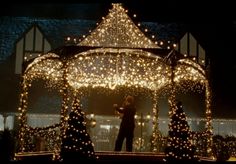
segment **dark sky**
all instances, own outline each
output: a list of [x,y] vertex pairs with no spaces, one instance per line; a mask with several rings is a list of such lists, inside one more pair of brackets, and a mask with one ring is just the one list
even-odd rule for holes
[[[227,108],[229,110],[228,115],[232,116],[236,114],[235,94],[236,89],[235,85],[236,83],[235,76],[236,74],[235,53],[236,20],[236,11],[231,3],[213,2],[209,5],[207,2],[197,1],[181,2],[168,0],[149,3],[147,3],[148,1],[141,0],[139,1],[130,1],[123,6],[128,9],[130,14],[137,14],[137,21],[167,22],[184,23],[187,29],[194,33],[198,41],[202,44],[211,60],[211,74],[213,89],[213,108],[217,109],[217,115],[227,116],[227,113],[222,111]],[[76,18],[78,19],[83,18],[87,19],[100,20],[101,16],[105,16],[111,7],[110,3],[89,3],[85,4],[79,3],[28,3],[24,2],[22,3],[13,3],[1,4],[0,10],[0,14],[6,16],[27,16],[53,18]]]
[[[199,0],[193,0],[189,2],[169,0],[154,2],[150,0],[144,0],[134,1],[131,0],[127,1],[122,1],[125,8],[129,10],[132,13],[136,13],[141,20],[150,21],[170,21],[199,22],[209,22],[217,20],[222,21],[231,20],[235,18],[235,11],[234,7],[233,2],[229,2],[225,3],[219,2],[209,3]],[[106,13],[110,7],[111,2],[120,2],[108,0],[104,1],[99,1],[105,3],[92,3],[88,0],[83,3],[74,2],[70,2],[70,0],[66,2],[53,2],[49,0],[47,2],[35,1],[30,3],[23,1],[16,3],[14,3],[6,0],[6,4],[1,4],[0,11],[1,15],[33,16],[47,17],[68,18],[81,18],[98,19]]]

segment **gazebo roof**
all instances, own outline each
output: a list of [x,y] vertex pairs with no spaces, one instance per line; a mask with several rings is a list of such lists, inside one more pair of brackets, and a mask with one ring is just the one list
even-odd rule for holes
[[161,48],[158,46],[148,38],[141,31],[134,23],[126,13],[126,10],[120,5],[122,4],[112,4],[113,8],[109,10],[108,14],[91,34],[78,44],[82,46],[101,47],[126,48]]

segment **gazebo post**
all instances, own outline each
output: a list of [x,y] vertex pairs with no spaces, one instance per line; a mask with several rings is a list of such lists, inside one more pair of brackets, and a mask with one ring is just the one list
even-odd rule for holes
[[169,116],[170,118],[172,114],[174,109],[175,109],[176,95],[175,87],[174,76],[175,76],[174,73],[175,68],[177,60],[175,57],[176,57],[175,50],[172,50],[170,53],[170,57],[169,59],[171,71],[171,77],[170,77],[171,79],[170,90],[171,88],[170,92],[170,96],[168,102],[169,100],[170,107]]
[[209,77],[211,72],[210,71],[210,65],[209,65],[205,67],[206,78],[205,83],[205,96],[206,112],[206,126],[207,148],[207,154],[209,157],[213,157],[212,147],[213,145],[213,133],[212,118],[212,114],[211,110],[212,106],[212,99],[211,84],[209,80],[210,79]]
[[211,91],[210,87],[209,82],[207,79],[205,83],[206,89],[205,96],[207,97],[205,98],[206,104],[206,129],[207,145],[207,155],[210,157],[214,156],[213,155],[212,149],[213,143],[213,132],[212,121],[211,104]]
[[63,80],[63,87],[61,91],[62,91],[62,103],[60,115],[61,115],[60,120],[60,141],[61,143],[63,136],[64,138],[66,127],[66,125],[68,117],[67,118],[68,112],[68,107],[69,109],[68,105],[69,103],[68,92],[68,87],[69,85],[66,79],[67,71],[66,73],[67,69],[67,63],[65,59],[61,61],[63,61],[63,78],[62,76]]
[[152,109],[153,115],[153,120],[152,118],[153,127],[152,138],[151,142],[152,148],[151,146],[151,151],[155,152],[159,152],[159,150],[160,150],[158,146],[160,144],[158,144],[161,140],[161,135],[160,133],[158,120],[159,116],[159,110],[157,104],[157,91],[155,90],[153,94],[153,111]]
[[19,152],[25,152],[26,148],[25,141],[25,134],[27,126],[27,111],[28,97],[28,92],[27,94],[28,89],[27,84],[25,82],[25,77],[23,74],[21,84],[20,105],[20,108],[19,106],[18,110],[20,114],[18,117],[19,121],[19,139]]

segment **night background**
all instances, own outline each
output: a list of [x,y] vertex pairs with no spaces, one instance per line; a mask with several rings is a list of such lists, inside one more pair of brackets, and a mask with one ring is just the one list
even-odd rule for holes
[[[213,95],[212,104],[212,109],[213,117],[226,118],[235,118],[236,110],[235,96],[236,86],[235,87],[236,81],[235,76],[236,72],[235,53],[235,46],[236,26],[235,11],[230,3],[221,4],[217,2],[213,4],[208,4],[197,1],[188,2],[187,4],[183,2],[167,1],[155,2],[159,4],[148,3],[145,1],[141,1],[133,3],[131,1],[128,3],[124,3],[124,8],[128,9],[128,14],[130,15],[134,22],[156,22],[162,24],[168,24],[181,25],[182,30],[189,31],[193,34],[206,51],[206,55],[210,58],[211,72],[210,76],[211,78]],[[99,22],[102,16],[106,16],[106,15],[111,7],[110,3],[30,3],[32,4],[22,2],[22,4],[17,3],[8,3],[0,7],[1,16],[18,17],[28,17],[38,19],[80,19],[93,20]],[[8,111],[8,109],[17,109],[18,102],[11,102],[11,96],[7,93],[14,92],[11,88],[1,87],[5,90],[1,91],[1,102],[0,111]],[[3,66],[6,65],[6,57],[1,57],[0,70],[2,77],[7,78],[7,73],[15,68],[7,68]],[[137,14],[137,18],[132,18],[132,14]],[[19,95],[15,95],[13,99],[17,99]],[[0,46],[4,46],[3,39]],[[14,83],[11,79],[8,79],[9,82]],[[4,33],[2,28],[0,33]],[[16,84],[19,81],[15,81]]]
[[[121,162],[125,161],[157,163],[180,160],[201,161],[208,163],[218,161],[236,161],[236,104],[235,100],[236,86],[236,64],[235,60],[236,30],[236,10],[233,2],[224,2],[194,0],[188,1],[164,0],[160,1],[146,0],[129,0],[125,2],[117,0],[107,0],[97,3],[88,0],[83,2],[68,1],[64,2],[54,2],[49,0],[45,2],[41,1],[15,3],[10,1],[4,2],[0,5],[0,161],[47,161],[70,161],[88,159],[101,161]],[[173,57],[184,54],[184,59],[192,59],[197,61],[192,63],[187,60],[179,64],[188,67],[173,67],[178,69],[175,79],[192,80],[183,84],[176,93],[177,101],[175,105],[167,102],[172,88],[165,87],[156,101],[153,97],[153,86],[165,82],[160,74],[167,74],[172,63],[168,59],[160,62],[166,68],[154,64],[151,70],[148,63],[141,62],[140,57],[149,57],[147,52],[151,51],[155,55],[163,57],[177,44]],[[128,91],[132,90],[135,95],[136,114],[132,153],[126,155],[125,146],[117,155],[114,149],[122,117],[118,117],[113,107],[115,103],[121,105]],[[121,63],[117,58],[109,58],[109,70],[98,63],[103,61],[102,57],[92,61],[80,56],[78,63],[85,62],[81,65],[64,65],[61,61],[77,54],[87,55],[85,49],[94,50],[90,46],[97,41],[102,48],[87,54],[96,56],[101,53],[105,56],[116,54],[121,55]],[[118,86],[115,90],[110,89],[120,82],[114,83],[113,79],[123,80],[119,70],[126,69],[126,63],[131,71],[131,79],[134,80],[132,72],[141,72],[150,76],[141,83],[137,80],[127,86]],[[107,24],[102,28],[96,29],[108,14],[113,2],[120,2],[133,22],[129,22],[124,16],[120,19],[118,15],[127,16],[123,9],[116,8],[116,14],[109,19],[105,19]],[[93,88],[98,82],[88,78],[99,76],[98,81],[104,77],[102,70],[110,75],[109,71],[120,77],[114,76],[105,87]],[[120,50],[125,50],[125,55],[130,55],[126,45],[130,48],[145,50],[136,56],[139,61],[131,65],[136,58],[129,58],[127,63]],[[207,76],[212,94],[210,109],[207,102],[207,87],[198,85],[203,83]],[[27,67],[37,57],[43,53],[47,55],[46,62],[41,58],[39,68]],[[153,49],[146,45],[147,38],[156,43],[162,49]],[[30,78],[23,82],[23,74],[26,68],[33,69],[28,71]],[[84,85],[81,89],[82,96],[75,95],[74,89],[81,86],[80,82]],[[56,81],[62,75],[63,81],[63,87],[59,88]],[[85,38],[95,29],[99,31],[95,37]],[[89,39],[88,43],[78,45],[84,38]],[[41,79],[33,77],[41,74],[47,75]],[[88,87],[83,83],[87,81],[93,83]],[[106,42],[103,50],[102,36]],[[52,76],[55,83],[47,80]],[[66,89],[66,82],[72,86]],[[136,25],[143,33],[137,32]],[[152,79],[159,81],[154,85]],[[118,48],[111,50],[109,46]],[[137,52],[131,51],[133,56]],[[47,52],[54,52],[53,56]],[[118,69],[120,62],[122,69]],[[138,37],[143,34],[147,37]],[[79,72],[87,76],[77,74]],[[170,73],[165,76],[170,77]]]

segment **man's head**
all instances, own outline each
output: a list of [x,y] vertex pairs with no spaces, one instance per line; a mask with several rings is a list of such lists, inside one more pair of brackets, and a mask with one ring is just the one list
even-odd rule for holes
[[133,104],[134,102],[134,97],[129,95],[128,95],[125,100],[126,101],[130,104]]

